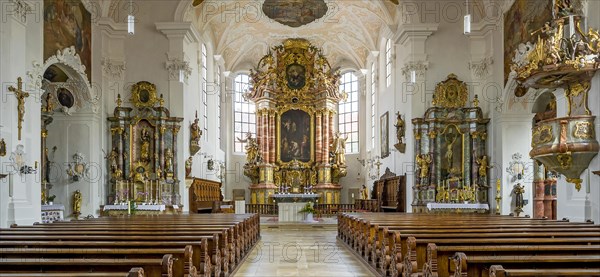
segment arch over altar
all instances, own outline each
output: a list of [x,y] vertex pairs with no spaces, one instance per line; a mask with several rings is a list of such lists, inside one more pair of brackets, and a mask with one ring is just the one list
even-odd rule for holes
[[272,195],[278,193],[304,193],[313,192],[319,194],[321,203],[334,204],[340,202],[340,186],[339,179],[347,175],[344,154],[344,139],[335,136],[336,132],[334,117],[339,101],[345,101],[346,95],[339,91],[339,72],[331,68],[330,64],[319,49],[303,39],[287,39],[280,45],[272,48],[251,71],[252,87],[245,97],[256,104],[257,132],[256,139],[250,137],[246,139],[247,162],[244,167],[244,174],[251,178],[251,203],[258,204],[273,203]]

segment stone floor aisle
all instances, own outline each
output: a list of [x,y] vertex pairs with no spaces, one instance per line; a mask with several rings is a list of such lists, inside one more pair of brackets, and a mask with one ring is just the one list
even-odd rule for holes
[[261,240],[233,277],[252,276],[332,276],[339,277],[374,276],[346,247],[336,240],[337,231],[335,225],[296,225],[272,224],[261,226]]

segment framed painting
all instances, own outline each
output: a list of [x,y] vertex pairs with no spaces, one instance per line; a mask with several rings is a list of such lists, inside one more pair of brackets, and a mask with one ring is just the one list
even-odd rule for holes
[[312,146],[311,115],[303,110],[289,110],[281,114],[278,125],[279,131],[279,137],[278,148],[280,161],[286,163],[295,160],[302,162],[310,162],[311,160]]
[[389,156],[390,155],[389,144],[388,128],[389,124],[389,112],[386,111],[380,118],[380,144],[381,152],[380,154],[381,158],[385,158]]

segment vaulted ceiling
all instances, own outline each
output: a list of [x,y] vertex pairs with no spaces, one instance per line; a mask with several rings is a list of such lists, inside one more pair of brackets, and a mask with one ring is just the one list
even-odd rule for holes
[[[387,0],[324,0],[328,8],[324,16],[310,23],[297,27],[290,27],[270,18],[263,12],[262,5],[265,0],[247,0],[243,1],[207,1],[196,7],[190,6],[187,15],[193,17],[196,25],[201,34],[208,35],[213,41],[214,54],[223,56],[227,70],[240,70],[256,64],[261,57],[266,54],[269,48],[279,44],[286,38],[306,38],[314,45],[323,49],[324,53],[334,67],[340,66],[344,67],[365,68],[370,51],[378,50],[381,36],[394,24],[398,6]],[[287,1],[292,5],[303,0]]]

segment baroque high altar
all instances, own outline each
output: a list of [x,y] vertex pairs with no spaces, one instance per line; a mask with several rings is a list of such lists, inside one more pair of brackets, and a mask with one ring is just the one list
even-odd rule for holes
[[345,139],[336,132],[335,116],[339,101],[345,100],[346,94],[339,91],[339,72],[334,71],[319,49],[303,39],[288,39],[281,45],[273,47],[259,62],[256,68],[251,71],[252,87],[245,97],[256,104],[257,132],[256,138],[246,137],[247,162],[244,167],[244,174],[250,178],[251,204],[265,204],[273,202],[272,195],[276,193],[317,193],[320,197],[319,203],[330,204],[340,203],[340,178],[346,176],[345,147]]

